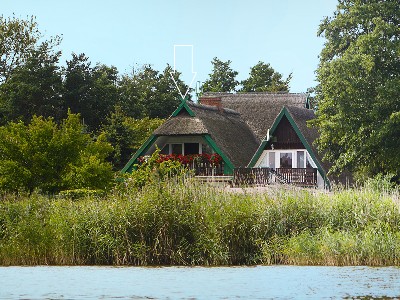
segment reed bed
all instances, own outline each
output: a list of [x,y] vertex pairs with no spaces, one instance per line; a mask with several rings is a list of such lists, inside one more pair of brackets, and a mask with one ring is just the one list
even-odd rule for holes
[[0,202],[0,265],[133,265],[138,266],[161,265],[203,265],[208,266],[229,265],[281,264],[320,265],[400,265],[400,209],[397,194],[383,194],[368,189],[343,191],[327,194],[304,190],[277,190],[265,193],[234,193],[185,180],[160,182],[137,189],[126,187],[117,189],[103,197],[89,196],[76,200],[42,196],[38,194],[27,196],[4,196]]

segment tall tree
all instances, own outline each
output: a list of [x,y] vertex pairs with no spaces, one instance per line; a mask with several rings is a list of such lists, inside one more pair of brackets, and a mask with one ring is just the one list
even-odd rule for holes
[[291,73],[284,81],[282,78],[282,74],[274,70],[270,65],[260,61],[254,66],[250,70],[249,78],[241,82],[242,86],[241,92],[281,92],[279,91],[288,92],[289,90],[289,84],[292,77]]
[[203,83],[202,90],[204,92],[234,92],[239,83],[236,79],[238,72],[233,70],[230,65],[231,61],[229,60],[225,62],[220,60],[215,56],[212,61],[213,68],[212,73],[209,74],[209,78]]
[[[120,100],[119,104],[127,116],[138,118],[146,117],[153,118],[168,118],[180,103],[179,93],[171,76],[172,68],[168,64],[162,73],[154,69],[149,65],[144,65],[142,68],[132,74],[132,76],[124,76],[120,82]],[[180,78],[180,72],[175,72],[174,78],[180,88],[181,91],[186,91],[188,87],[184,83]]]
[[34,54],[34,50],[37,50],[40,45],[46,44],[46,48],[51,51],[60,44],[61,38],[57,36],[41,42],[40,41],[42,37],[35,19],[33,16],[26,19],[25,20],[16,18],[15,16],[7,18],[0,15],[0,83],[4,82],[10,77],[14,69],[24,64],[28,58]]
[[139,119],[129,117],[125,114],[120,106],[116,106],[114,111],[102,127],[103,132],[104,132],[108,142],[113,146],[114,150],[109,158],[113,164],[116,170],[120,170],[128,162],[130,158],[140,147],[152,133],[153,131],[163,123],[163,119],[151,119],[147,117]]
[[60,43],[62,38],[56,36],[47,40],[43,39],[34,17],[23,19],[19,19],[14,16],[7,18],[0,16],[0,123],[4,124],[8,121],[17,119],[21,119],[27,121],[35,114],[52,115],[59,117],[62,110],[60,83],[62,78],[57,65],[61,53],[55,50]]
[[67,61],[64,84],[65,94],[64,94],[66,105],[74,113],[80,113],[86,125],[92,130],[99,129],[101,124],[112,111],[117,101],[119,92],[117,85],[118,73],[116,68],[103,65],[98,65],[92,68],[89,59],[83,54],[77,55],[73,53],[71,60]]
[[60,53],[51,53],[47,44],[42,44],[38,49],[32,50],[32,56],[27,58],[24,64],[16,67],[4,83],[0,85],[0,114],[3,124],[8,121],[13,120],[22,120],[26,123],[30,121],[33,115],[39,115],[47,117],[53,116],[57,121],[66,116],[66,112],[64,108],[62,96],[63,91],[61,70],[58,65]]
[[317,142],[320,149],[325,152],[325,158],[334,164],[333,171],[340,171],[347,168],[368,175],[374,175],[378,173],[393,173],[400,177],[400,69],[400,12],[398,0],[372,0],[368,1],[348,0],[340,0],[333,17],[325,19],[320,26],[318,34],[325,37],[326,41],[320,56],[320,64],[317,71],[319,86],[317,90],[317,118],[314,124],[318,127],[321,135]]

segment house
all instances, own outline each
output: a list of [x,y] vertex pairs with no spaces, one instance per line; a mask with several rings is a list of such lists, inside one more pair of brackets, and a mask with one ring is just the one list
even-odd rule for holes
[[259,146],[259,141],[250,128],[243,120],[238,112],[226,108],[197,104],[190,101],[183,101],[180,105],[166,122],[156,129],[152,135],[135,154],[121,172],[131,172],[134,165],[141,156],[149,155],[154,152],[157,148],[161,149],[161,154],[191,155],[216,153],[221,156],[223,167],[222,174],[227,175],[231,175],[235,167],[246,166]]
[[329,165],[323,162],[321,157],[314,145],[314,141],[318,137],[318,133],[316,129],[307,126],[307,122],[315,118],[314,111],[310,109],[302,108],[291,106],[284,106],[279,113],[261,143],[250,162],[248,167],[257,168],[269,168],[274,170],[275,175],[284,180],[290,182],[296,182],[304,186],[308,185],[323,188],[330,188],[330,182],[325,171],[329,169]]
[[[133,156],[121,172],[131,172],[140,157],[152,154],[157,148],[161,149],[161,153],[167,155],[177,155],[194,157],[215,154],[220,155],[222,168],[212,175],[232,175],[234,170],[238,168],[268,168],[276,180],[281,182],[322,187],[329,187],[329,180],[326,175],[328,166],[323,163],[313,144],[318,134],[316,130],[306,126],[307,121],[314,118],[314,112],[310,110],[306,94],[282,93],[206,93],[199,99],[199,103],[183,100],[179,106],[165,123],[155,130],[152,135]],[[197,175],[209,175],[209,172],[205,174],[198,168]],[[206,169],[215,169],[215,166],[208,165]]]

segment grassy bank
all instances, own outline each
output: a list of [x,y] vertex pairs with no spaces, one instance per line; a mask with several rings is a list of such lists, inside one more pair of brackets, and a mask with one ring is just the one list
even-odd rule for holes
[[380,194],[369,190],[337,192],[333,194],[278,190],[272,193],[261,194],[231,193],[196,184],[180,183],[161,183],[144,187],[142,191],[122,189],[102,198],[90,197],[77,200],[50,198],[38,195],[27,197],[5,196],[0,203],[0,265],[33,265],[40,264],[63,265],[212,265],[272,264],[353,265],[400,265],[400,209],[393,196]]

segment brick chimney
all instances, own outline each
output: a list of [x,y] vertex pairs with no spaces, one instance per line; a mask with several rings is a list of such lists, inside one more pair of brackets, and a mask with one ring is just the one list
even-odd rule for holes
[[220,110],[222,109],[222,104],[221,97],[202,97],[199,99],[199,103],[203,105],[211,106],[215,106],[216,107]]

